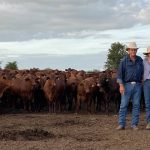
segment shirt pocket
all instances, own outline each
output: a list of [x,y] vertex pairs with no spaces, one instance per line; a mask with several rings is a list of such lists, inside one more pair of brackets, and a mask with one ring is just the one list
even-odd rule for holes
[[126,70],[127,78],[131,76],[131,75],[134,71],[134,66],[132,62],[128,62]]
[[143,69],[143,63],[141,62],[137,62],[137,69],[136,70],[137,74],[141,75],[140,74],[142,73]]

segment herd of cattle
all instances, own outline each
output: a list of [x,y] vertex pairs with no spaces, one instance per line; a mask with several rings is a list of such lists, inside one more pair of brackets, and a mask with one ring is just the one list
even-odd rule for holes
[[119,108],[120,103],[120,99],[119,86],[116,80],[116,71],[112,71],[94,72],[87,73],[83,70],[79,71],[72,69],[67,69],[64,71],[47,69],[47,70],[32,69],[28,70],[14,70],[0,69],[0,111],[10,108],[28,111],[32,111],[37,112],[45,110],[49,111],[50,113],[65,112],[73,112],[78,113],[83,110],[91,113],[100,112],[102,111],[107,113],[112,112],[117,113]]

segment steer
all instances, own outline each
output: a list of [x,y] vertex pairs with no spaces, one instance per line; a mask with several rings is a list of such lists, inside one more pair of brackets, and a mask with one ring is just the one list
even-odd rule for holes
[[31,80],[27,77],[20,77],[22,78],[18,78],[12,79],[11,83],[11,87],[10,87],[12,92],[15,94],[20,97],[23,103],[24,110],[25,110],[29,109],[27,110],[31,111],[32,102],[33,98],[33,85]]
[[77,89],[77,98],[76,109],[76,113],[80,112],[79,111],[79,108],[81,104],[81,102],[85,102],[87,105],[87,111],[91,113],[92,109],[91,104],[92,106],[93,99],[92,94],[93,96],[92,90],[95,86],[96,85],[94,80],[93,77],[89,77],[91,78],[87,78],[79,83]]

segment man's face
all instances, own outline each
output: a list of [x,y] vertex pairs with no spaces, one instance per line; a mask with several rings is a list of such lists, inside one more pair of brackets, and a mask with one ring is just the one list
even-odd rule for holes
[[132,48],[128,49],[128,52],[131,57],[135,57],[137,52],[137,49],[133,49]]

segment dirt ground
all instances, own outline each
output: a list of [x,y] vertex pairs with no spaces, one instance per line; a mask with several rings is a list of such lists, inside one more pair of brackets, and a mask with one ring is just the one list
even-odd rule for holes
[[64,114],[50,114],[46,113],[40,114],[42,113],[32,114],[6,114],[0,116],[0,150],[58,150],[56,149],[63,150],[80,150],[84,149],[89,150],[131,150],[129,149],[136,150],[150,150],[150,131],[145,130],[146,123],[145,118],[145,113],[142,112],[139,126],[140,130],[134,132],[130,127],[131,114],[127,116],[127,125],[126,130],[122,131],[116,131],[117,123],[118,116],[114,115],[109,115],[109,116],[101,114],[93,115],[86,115]]

